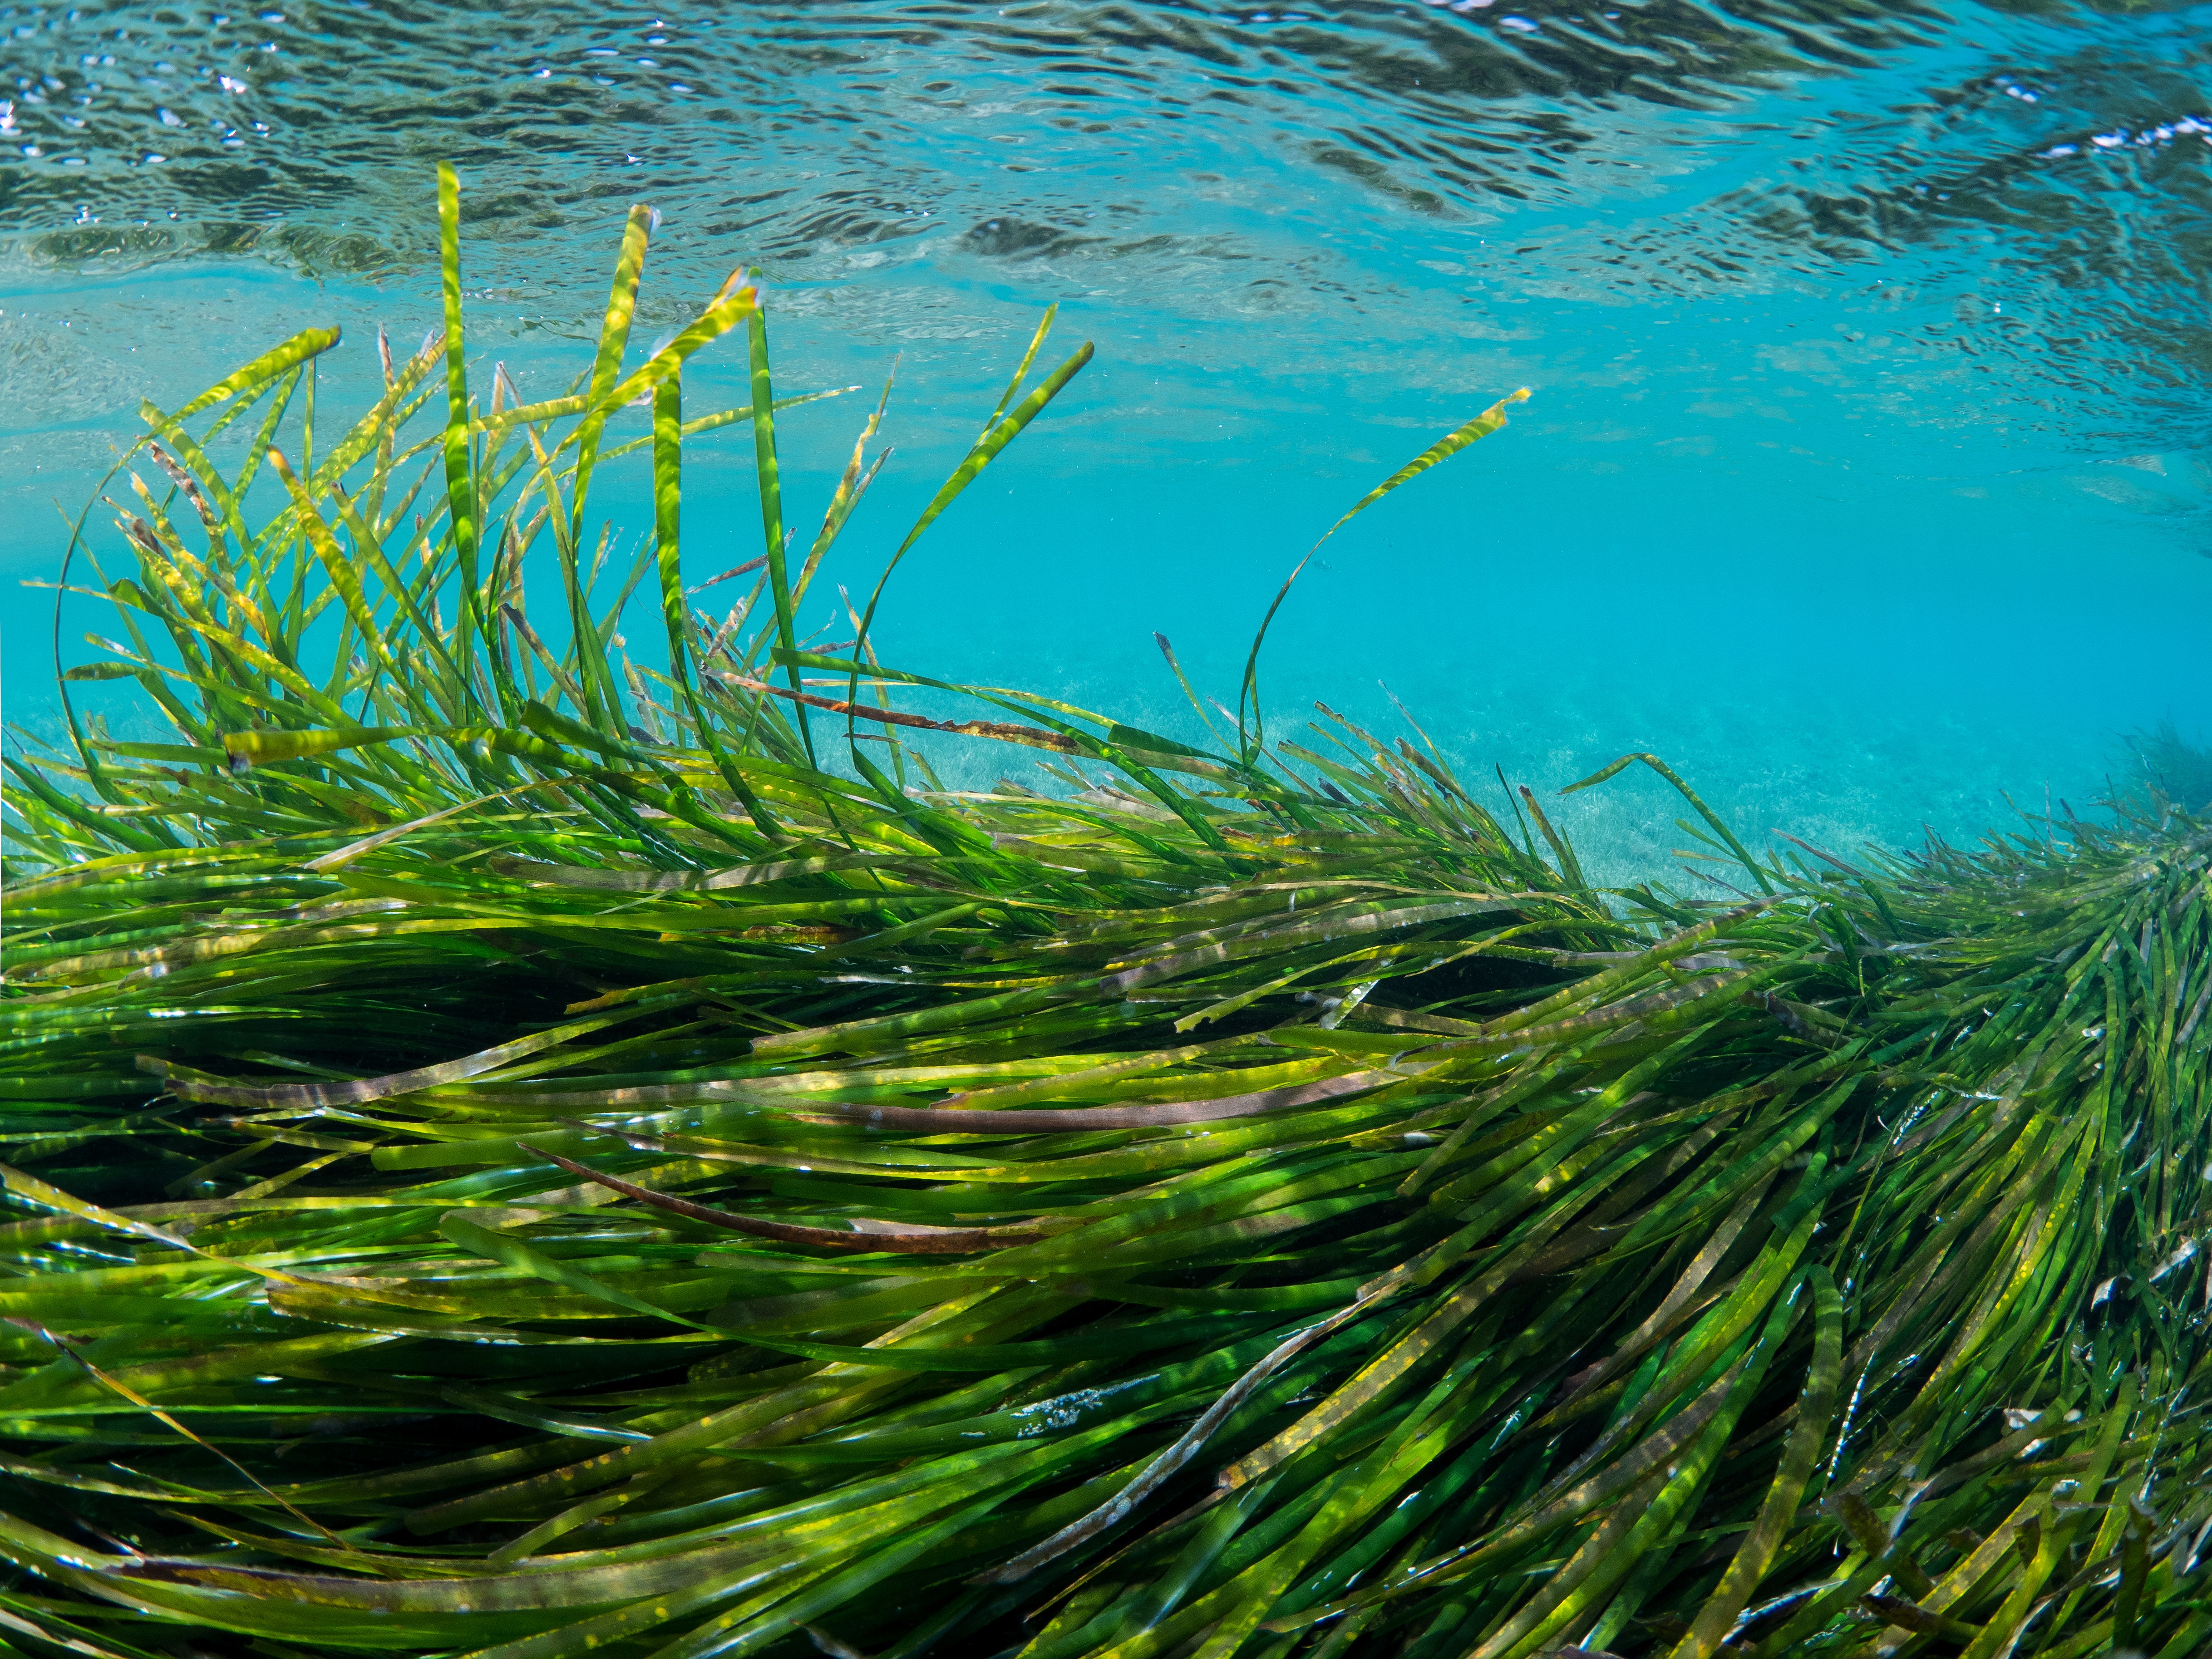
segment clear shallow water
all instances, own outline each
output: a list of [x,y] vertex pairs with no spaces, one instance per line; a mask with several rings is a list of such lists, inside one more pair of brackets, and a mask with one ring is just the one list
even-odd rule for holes
[[[878,640],[888,657],[933,673],[1018,681],[1174,732],[1195,728],[1150,642],[1164,629],[1203,686],[1225,696],[1274,583],[1342,507],[1437,434],[1520,384],[1537,389],[1510,428],[1377,507],[1325,549],[1271,635],[1266,685],[1282,722],[1313,696],[1383,726],[1394,690],[1467,769],[1556,787],[1629,748],[1663,752],[1751,837],[1781,826],[1824,843],[1979,833],[2018,800],[2095,796],[2121,732],[2169,716],[2188,734],[2212,728],[2205,631],[2212,601],[2212,7],[1770,4],[950,5],[750,6],[723,18],[540,6],[501,12],[285,1],[247,9],[0,6],[9,103],[0,170],[0,578],[50,575],[61,533],[148,396],[171,405],[306,322],[341,322],[325,401],[369,383],[377,325],[410,343],[435,317],[428,169],[442,155],[463,169],[471,339],[535,394],[566,380],[587,350],[622,212],[635,199],[662,209],[642,343],[747,261],[768,269],[782,387],[900,379],[886,434],[900,453],[845,542],[841,580],[863,586],[989,406],[1043,304],[1061,303],[1055,345],[1095,339],[1099,357],[901,571]],[[1664,859],[1674,806],[1626,779],[1563,805],[1600,866],[1621,875]],[[693,457],[686,556],[708,573],[752,554],[743,439]],[[44,594],[0,606],[8,716],[37,727],[51,711]],[[817,502],[864,414],[857,397],[791,416],[785,464]],[[728,358],[686,379],[694,410],[743,395]]]

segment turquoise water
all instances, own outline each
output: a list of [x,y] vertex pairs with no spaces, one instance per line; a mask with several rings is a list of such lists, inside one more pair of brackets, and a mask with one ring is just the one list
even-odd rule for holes
[[[373,381],[377,327],[410,347],[436,316],[429,167],[449,156],[463,172],[471,342],[542,396],[586,356],[622,214],[634,199],[661,209],[641,346],[746,262],[766,268],[781,390],[898,380],[884,434],[898,451],[829,574],[862,589],[989,407],[1042,307],[1060,302],[1055,346],[1094,339],[1098,358],[902,568],[878,635],[886,659],[942,676],[1014,681],[1186,735],[1197,729],[1151,641],[1164,630],[1201,686],[1230,700],[1250,632],[1280,577],[1343,507],[1435,436],[1519,385],[1535,389],[1509,428],[1377,507],[1324,548],[1272,634],[1264,684],[1279,724],[1321,697],[1364,724],[1402,730],[1383,683],[1468,772],[1555,788],[1628,749],[1662,752],[1752,840],[1780,827],[1826,845],[1978,835],[2020,805],[2098,797],[2124,732],[2161,720],[2212,735],[2206,635],[2212,588],[2212,6],[1930,5],[1808,0],[1304,4],[823,4],[675,12],[276,2],[252,8],[0,5],[0,515],[6,714],[34,732],[52,724],[51,594],[12,585],[52,575],[64,532],[148,397],[170,406],[307,322],[343,325],[320,395],[343,408]],[[686,559],[708,574],[757,551],[747,441],[733,428],[689,461]],[[1680,839],[1656,785],[1628,779],[1562,803],[1562,815],[1607,873],[1649,872]],[[787,486],[816,512],[865,412],[859,396],[794,412],[785,430]],[[693,411],[743,398],[733,355],[686,378]],[[635,477],[598,503],[643,526]]]

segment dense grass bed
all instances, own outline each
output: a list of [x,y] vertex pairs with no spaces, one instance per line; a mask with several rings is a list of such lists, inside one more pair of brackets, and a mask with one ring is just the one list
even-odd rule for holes
[[[1754,857],[1681,786],[1697,890],[1595,888],[1533,795],[1464,785],[1419,736],[1379,738],[1324,710],[1295,736],[1261,732],[1255,666],[1207,753],[1048,699],[934,683],[878,663],[858,601],[844,641],[801,641],[798,610],[872,475],[872,418],[815,538],[787,537],[765,324],[743,276],[662,352],[625,368],[649,216],[632,216],[598,354],[568,398],[526,407],[462,355],[456,184],[445,175],[446,339],[388,368],[383,401],[336,438],[306,423],[322,335],[303,335],[173,415],[118,469],[119,537],[85,537],[65,579],[115,599],[119,635],[68,678],[131,680],[176,741],[127,743],[76,714],[76,750],[9,757],[0,1311],[0,1644],[21,1654],[830,1655],[1520,1659],[1536,1653],[2196,1655],[2212,1637],[2203,1364],[2212,830],[2154,792],[2098,823],[2032,821],[1978,848],[1856,861],[1802,843]],[[683,439],[732,420],[754,434],[766,548],[741,604],[710,615],[679,550]],[[658,522],[631,570],[583,532],[605,422],[649,398]],[[1041,375],[1043,328],[980,439],[905,546],[1052,400],[1089,348]],[[723,332],[750,341],[751,406],[685,419],[681,365]],[[615,624],[633,587],[661,595],[666,670],[632,661]],[[988,793],[942,788],[929,755],[997,744],[1011,775]],[[1503,403],[1435,446],[1352,510],[1504,424]],[[549,549],[562,577],[558,611],[527,617],[520,572]],[[233,422],[258,434],[228,475],[207,458]]]

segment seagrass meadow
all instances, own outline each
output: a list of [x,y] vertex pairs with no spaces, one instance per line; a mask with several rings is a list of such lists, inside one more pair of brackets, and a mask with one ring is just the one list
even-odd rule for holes
[[[1908,857],[1750,850],[1653,756],[1630,756],[1678,782],[1703,875],[1692,890],[1595,887],[1533,793],[1467,787],[1424,738],[1378,738],[1325,709],[1292,736],[1262,729],[1256,660],[1206,751],[1042,696],[939,683],[877,659],[870,599],[841,642],[802,640],[796,617],[872,477],[878,405],[811,542],[787,529],[761,289],[743,273],[656,354],[625,351],[652,219],[629,218],[596,353],[566,397],[528,404],[463,350],[457,180],[441,174],[446,325],[350,427],[313,414],[319,332],[300,335],[172,414],[155,410],[62,580],[114,601],[117,632],[63,679],[118,681],[174,740],[136,742],[75,711],[68,745],[8,752],[0,1328],[0,1650],[27,1655],[952,1656],[1524,1659],[1535,1654],[2196,1656],[2212,1637],[2212,1444],[2206,1426],[2212,828],[2162,797]],[[726,423],[752,436],[763,538],[748,593],[718,618],[680,550],[684,443]],[[655,518],[634,564],[586,532],[586,495],[617,415],[647,403]],[[1042,326],[972,450],[898,548],[904,552],[1085,365],[1088,346],[1050,368]],[[750,356],[749,406],[686,417],[683,367],[724,334]],[[1015,774],[988,791],[945,787],[931,757],[993,744]],[[667,653],[634,661],[616,625],[633,589],[660,597]],[[1424,453],[1352,511],[1504,425],[1503,402]],[[527,614],[527,559],[558,569],[556,610]]]

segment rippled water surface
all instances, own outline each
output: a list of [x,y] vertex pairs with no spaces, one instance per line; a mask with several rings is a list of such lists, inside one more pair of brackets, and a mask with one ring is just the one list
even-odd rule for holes
[[[62,531],[131,428],[139,396],[173,404],[307,321],[346,326],[321,395],[344,402],[372,379],[375,328],[411,344],[435,315],[429,168],[447,157],[462,169],[472,339],[531,389],[564,382],[588,346],[621,215],[632,200],[660,208],[647,326],[667,329],[740,261],[765,267],[783,385],[877,384],[896,362],[891,471],[846,541],[844,580],[863,583],[973,430],[1045,303],[1061,303],[1055,341],[1096,340],[1098,359],[902,571],[881,644],[930,672],[1012,678],[1170,729],[1194,725],[1150,643],[1164,629],[1204,684],[1225,690],[1273,585],[1342,507],[1442,430],[1521,384],[1536,392],[1510,428],[1380,507],[1330,544],[1271,636],[1268,696],[1285,714],[1317,696],[1377,724],[1395,719],[1382,679],[1470,769],[1556,786],[1628,748],[1664,751],[1741,825],[1840,841],[1979,832],[2017,800],[2095,796],[2120,732],[2170,717],[2187,733],[2212,726],[2212,5],[1867,4],[1850,0],[1453,0],[1451,4],[807,4],[653,12],[278,2],[256,7],[0,6],[0,545],[9,579],[51,575]],[[734,443],[697,457],[686,550],[703,565],[748,556],[748,456]],[[1626,782],[1565,805],[1609,870],[1663,858],[1673,809]],[[35,728],[51,714],[44,592],[2,609],[9,716]],[[863,416],[855,398],[792,416],[787,461],[805,489],[825,483]],[[742,395],[728,362],[693,377],[695,403]]]

